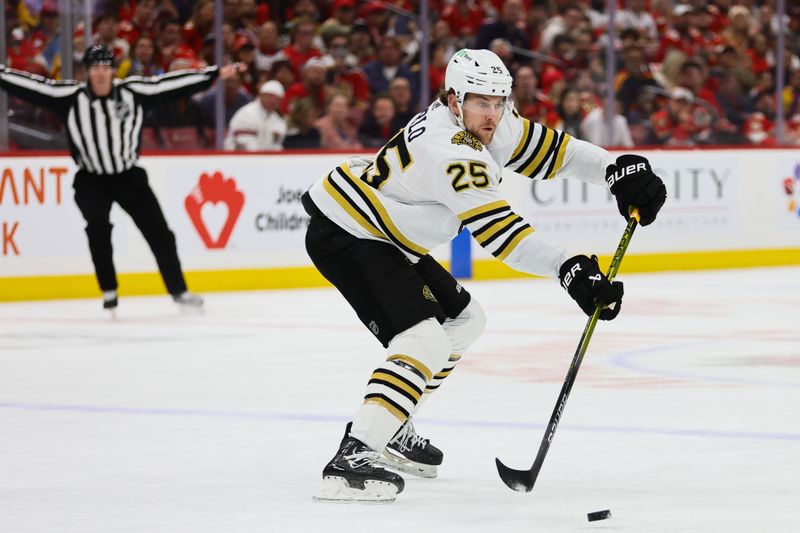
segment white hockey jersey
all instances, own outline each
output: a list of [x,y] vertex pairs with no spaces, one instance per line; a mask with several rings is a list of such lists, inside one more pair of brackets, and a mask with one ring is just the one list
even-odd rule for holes
[[377,153],[374,159],[351,158],[310,187],[311,199],[325,215],[354,236],[382,241],[395,245],[413,261],[456,236],[462,227],[468,228],[475,240],[493,255],[516,270],[557,278],[559,268],[566,258],[564,250],[537,237],[532,226],[514,212],[499,190],[503,166],[533,179],[549,179],[555,176],[574,177],[605,186],[605,168],[612,160],[605,150],[521,117],[514,111],[505,113],[489,146],[484,146],[475,136],[459,127],[448,107],[437,101],[416,116]]

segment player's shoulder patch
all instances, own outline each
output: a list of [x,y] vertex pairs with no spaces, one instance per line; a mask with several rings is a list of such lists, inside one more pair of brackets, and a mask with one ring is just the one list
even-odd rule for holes
[[465,130],[461,130],[452,137],[451,142],[453,144],[459,145],[459,144],[468,146],[479,152],[483,150],[483,145],[477,137],[469,132]]

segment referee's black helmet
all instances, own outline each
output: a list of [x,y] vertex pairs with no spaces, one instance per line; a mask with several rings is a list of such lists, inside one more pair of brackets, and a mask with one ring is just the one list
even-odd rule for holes
[[114,64],[114,54],[107,46],[100,44],[94,45],[87,49],[83,57],[83,63],[88,67],[95,65],[108,65],[110,66]]

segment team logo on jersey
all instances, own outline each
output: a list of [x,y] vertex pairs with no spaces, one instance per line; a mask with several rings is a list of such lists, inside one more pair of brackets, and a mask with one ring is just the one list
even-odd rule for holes
[[373,334],[377,336],[379,333],[379,328],[375,321],[374,320],[369,323],[369,327]]
[[186,197],[184,204],[189,217],[206,247],[210,249],[220,249],[225,248],[240,214],[244,203],[244,194],[237,189],[235,180],[231,178],[226,179],[221,172],[217,170],[214,174],[203,173],[197,184]]
[[427,285],[424,285],[422,291],[424,298],[430,301],[434,302],[438,302],[436,298],[430,289]]
[[483,145],[477,137],[467,131],[463,130],[455,134],[451,140],[451,143],[454,144],[459,145],[459,144],[468,146],[479,152],[483,150]]
[[125,120],[129,116],[131,112],[130,106],[126,102],[118,101],[114,107],[117,118],[121,120]]
[[800,217],[800,164],[796,164],[794,170],[794,175],[785,177],[783,180],[783,185],[784,191],[787,197],[787,207],[790,212]]

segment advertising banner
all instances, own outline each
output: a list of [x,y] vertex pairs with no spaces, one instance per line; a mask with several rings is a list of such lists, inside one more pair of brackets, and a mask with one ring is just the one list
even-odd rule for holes
[[[208,154],[185,156],[146,156],[141,161],[177,240],[180,258],[186,271],[213,271],[302,267],[312,266],[304,249],[304,232],[308,219],[299,201],[303,191],[345,158],[346,154]],[[666,183],[669,197],[657,223],[642,230],[628,254],[800,248],[800,152],[792,150],[667,150],[643,152]],[[0,277],[93,274],[81,215],[74,203],[72,187],[75,166],[67,156],[0,157]],[[533,223],[539,237],[565,246],[569,252],[611,253],[625,224],[607,188],[573,180],[537,182],[511,174],[504,176],[502,187],[514,209]],[[111,214],[114,255],[118,272],[156,272],[156,265],[148,246],[128,216],[116,204]],[[487,258],[487,254],[470,238],[474,258]],[[434,252],[438,259],[449,260],[449,248],[445,245]]]

